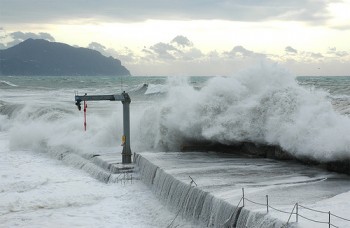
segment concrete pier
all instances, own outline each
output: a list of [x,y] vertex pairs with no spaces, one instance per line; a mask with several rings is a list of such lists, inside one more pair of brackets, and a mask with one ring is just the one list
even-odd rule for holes
[[294,161],[282,161],[266,158],[247,157],[231,154],[226,154],[211,152],[143,152],[138,154],[145,158],[171,175],[184,182],[190,183],[189,175],[194,179],[200,188],[218,197],[233,203],[238,202],[242,195],[240,189],[245,188],[246,192],[252,200],[259,201],[264,201],[266,195],[270,195],[271,201],[278,205],[292,205],[296,202],[312,203],[322,198],[328,198],[350,190],[350,177],[335,173],[331,173],[317,167],[310,167]]
[[[331,173],[319,168],[307,166],[294,161],[280,161],[273,159],[242,156],[237,154],[206,152],[143,152],[134,154],[134,164],[122,164],[120,153],[100,151],[96,153],[79,154],[66,152],[54,155],[59,159],[68,164],[86,171],[91,175],[100,180],[107,183],[112,183],[121,181],[120,177],[124,177],[124,181],[130,179],[130,174],[141,180],[150,187],[157,197],[166,204],[168,208],[176,214],[181,212],[181,216],[205,226],[214,227],[221,227],[226,223],[234,227],[245,227],[238,224],[250,225],[263,223],[270,225],[258,227],[282,227],[288,219],[288,214],[281,214],[271,211],[266,214],[266,207],[251,203],[247,200],[264,204],[268,195],[270,205],[281,210],[290,211],[296,202],[301,202],[305,205],[314,204],[322,199],[326,199],[350,191],[350,177],[335,173]],[[246,201],[242,209],[242,188],[244,188]],[[251,218],[259,218],[257,221]]]

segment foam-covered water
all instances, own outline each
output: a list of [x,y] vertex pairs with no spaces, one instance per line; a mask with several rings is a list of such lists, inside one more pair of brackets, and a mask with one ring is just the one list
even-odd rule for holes
[[231,145],[240,142],[249,142],[276,145],[298,157],[307,157],[324,161],[328,161],[349,158],[350,152],[350,121],[347,114],[350,106],[348,87],[350,81],[349,77],[301,77],[297,80],[285,70],[275,65],[263,63],[229,77],[194,77],[190,78],[180,77],[119,77],[0,77],[1,83],[0,116],[1,123],[0,130],[11,132],[11,148],[40,148],[54,146],[68,146],[74,149],[101,145],[114,146],[120,143],[121,131],[121,105],[116,102],[90,102],[88,108],[88,132],[82,135],[82,112],[78,112],[73,105],[74,92],[93,94],[114,94],[125,90],[130,93],[132,100],[131,112],[132,132],[132,150],[178,150],[182,144],[191,141],[208,141]]
[[[36,151],[24,150],[15,150],[9,151],[8,145],[8,135],[0,132],[0,174],[1,178],[0,187],[0,227],[123,227],[127,228],[134,227],[164,228],[174,219],[174,214],[170,212],[162,205],[158,201],[147,187],[139,181],[135,180],[131,183],[111,183],[107,184],[90,177],[83,171],[69,166],[63,166],[61,162]],[[191,228],[195,226],[179,218],[175,221],[174,226]],[[71,164],[79,162],[78,157],[65,156],[66,162]],[[89,165],[85,165],[84,171],[94,171]]]
[[[131,97],[131,151],[176,151],[187,142],[209,142],[231,145],[242,142],[276,145],[298,157],[305,157],[323,161],[332,161],[350,158],[350,122],[349,118],[350,98],[347,88],[350,83],[350,77],[301,77],[297,78],[278,66],[272,64],[262,63],[228,77],[75,77],[71,76],[59,77],[0,77],[0,133],[5,134],[9,151],[22,151],[43,152],[55,156],[67,151],[81,154],[98,151],[102,148],[120,148],[122,132],[122,105],[118,102],[103,101],[99,102],[88,102],[87,121],[87,132],[83,132],[83,113],[78,111],[74,105],[74,92],[93,94],[113,94],[128,91]],[[200,217],[199,211],[186,211],[187,216]],[[206,223],[218,221],[222,222],[227,219],[210,217]],[[164,180],[163,185],[171,191],[175,186]],[[74,159],[66,156],[67,163],[78,163],[80,159]],[[197,192],[199,202],[206,198]],[[166,198],[170,202],[177,197]],[[163,199],[162,191],[157,193]],[[185,201],[190,204],[195,202]]]
[[[205,141],[216,142],[229,145],[241,142],[251,142],[278,146],[298,157],[307,157],[322,161],[339,160],[350,156],[350,121],[348,116],[339,110],[347,110],[349,106],[348,98],[342,103],[331,97],[341,95],[334,90],[332,95],[326,91],[312,87],[299,85],[293,76],[276,66],[262,65],[242,72],[233,77],[219,77],[211,78],[199,91],[190,84],[179,80],[170,81],[168,95],[163,102],[155,104],[145,112],[140,122],[141,136],[144,145],[148,145],[161,150],[179,150],[180,146],[188,141]],[[337,84],[337,78],[332,81]]]
[[10,82],[6,81],[0,80],[0,85],[5,87],[9,86],[13,87],[17,87],[18,86]]

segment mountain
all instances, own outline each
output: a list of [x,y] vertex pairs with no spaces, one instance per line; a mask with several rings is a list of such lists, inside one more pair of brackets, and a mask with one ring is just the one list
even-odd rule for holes
[[121,76],[130,75],[130,72],[123,66],[121,64],[120,60],[103,56],[100,52],[86,48],[76,48],[63,43],[54,42],[50,42],[46,40],[38,39],[27,39],[21,43],[8,49],[0,50],[0,75],[27,75],[54,76],[69,75],[96,76],[100,75],[111,76]]

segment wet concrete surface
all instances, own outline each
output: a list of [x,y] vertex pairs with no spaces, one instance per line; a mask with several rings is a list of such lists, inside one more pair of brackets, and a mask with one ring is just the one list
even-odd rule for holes
[[[191,182],[190,176],[195,181],[199,188],[227,201],[233,204],[237,204],[242,196],[242,188],[244,188],[246,198],[264,204],[266,203],[266,195],[269,195],[269,204],[276,206],[284,206],[293,205],[297,202],[303,204],[311,204],[321,200],[330,198],[339,194],[350,191],[350,176],[331,172],[316,167],[308,166],[292,161],[279,161],[271,159],[261,158],[251,158],[234,155],[209,152],[142,152],[138,153],[159,167],[183,182]],[[253,209],[261,208],[261,206],[247,203],[247,206]]]

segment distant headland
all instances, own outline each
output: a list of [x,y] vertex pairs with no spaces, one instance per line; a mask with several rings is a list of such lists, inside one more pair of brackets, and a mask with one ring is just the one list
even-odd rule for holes
[[103,56],[100,52],[90,49],[73,47],[64,43],[52,42],[41,39],[28,39],[6,50],[0,50],[0,75],[29,76],[80,76],[130,76],[130,71],[121,65],[121,61],[112,57]]

